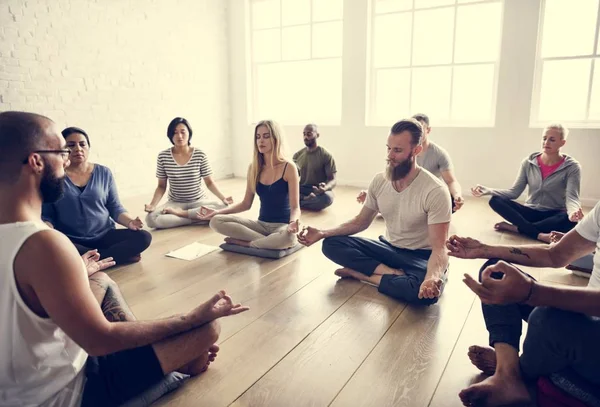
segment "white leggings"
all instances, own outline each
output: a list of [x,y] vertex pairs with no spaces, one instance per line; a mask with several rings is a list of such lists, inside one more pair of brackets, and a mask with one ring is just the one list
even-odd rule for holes
[[[197,201],[188,203],[169,201],[146,216],[146,223],[150,228],[162,229],[171,228],[193,224],[207,224],[207,221],[191,220],[192,215],[196,212],[203,206],[213,209],[220,209],[225,207],[225,204],[219,201],[204,199],[202,199]],[[165,207],[169,207],[183,209],[188,211],[188,217],[184,218],[171,214],[163,214],[162,211]]]
[[263,249],[272,249],[277,250],[286,249],[293,246],[297,243],[295,234],[287,232],[288,223],[274,223],[252,220],[233,215],[215,215],[210,222],[210,227],[215,231],[226,236],[245,241],[249,241],[251,247]]

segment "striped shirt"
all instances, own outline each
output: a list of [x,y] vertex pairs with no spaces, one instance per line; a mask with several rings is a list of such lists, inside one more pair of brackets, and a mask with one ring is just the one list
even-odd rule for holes
[[156,176],[160,179],[168,179],[169,187],[169,201],[186,203],[197,201],[206,197],[206,193],[202,185],[202,178],[212,175],[212,170],[208,161],[206,154],[201,150],[194,148],[190,159],[185,165],[179,165],[174,159],[171,148],[159,152],[157,160],[157,165]]

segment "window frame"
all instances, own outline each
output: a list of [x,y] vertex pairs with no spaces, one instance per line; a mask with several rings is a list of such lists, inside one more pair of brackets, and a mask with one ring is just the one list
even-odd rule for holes
[[[505,0],[476,0],[470,3],[460,3],[456,0],[450,5],[415,8],[415,0],[412,0],[412,7],[408,10],[376,13],[377,0],[370,0],[369,7],[367,41],[367,68],[366,119],[366,126],[381,126],[385,124],[377,121],[376,103],[377,71],[382,70],[408,69],[410,73],[409,92],[411,92],[413,83],[412,77],[414,68],[441,67],[451,67],[449,105],[449,119],[435,119],[436,127],[479,127],[484,128],[495,127],[498,95],[498,86],[502,44],[504,32],[503,26],[504,24]],[[414,33],[415,29],[414,24],[416,11],[441,9],[446,8],[454,8],[454,18],[452,52],[452,60],[454,61],[456,53],[456,41],[458,10],[461,7],[467,7],[480,4],[501,3],[500,26],[497,47],[497,54],[494,62],[464,62],[458,63],[454,62],[438,64],[413,65]],[[494,76],[492,86],[492,98],[490,108],[490,116],[488,120],[452,120],[452,113],[454,82],[454,66],[471,66],[484,64],[494,66]],[[411,42],[410,62],[409,66],[383,67],[379,68],[375,67],[375,17],[380,16],[398,14],[411,13]],[[418,112],[412,112],[412,96],[409,96],[410,115]]]
[[[277,0],[280,6],[279,11],[280,24],[276,27],[255,29],[253,26],[253,9],[252,4],[262,0],[248,0],[248,15],[246,35],[247,40],[246,49],[249,65],[247,83],[251,84],[249,91],[247,107],[248,111],[248,124],[253,126],[263,119],[258,116],[259,107],[258,102],[258,66],[263,65],[292,63],[297,62],[308,62],[318,60],[339,60],[341,69],[339,74],[341,79],[343,76],[343,50],[344,38],[343,34],[344,20],[343,12],[340,19],[330,19],[319,21],[314,21],[313,15],[314,9],[314,2],[323,0],[310,0],[310,21],[307,23],[299,23],[287,25],[283,25],[283,0]],[[329,23],[340,22],[342,25],[342,48],[339,56],[331,57],[313,57],[314,50],[313,43],[313,33],[314,25]],[[284,28],[302,27],[307,26],[310,28],[310,58],[305,58],[293,59],[287,60],[283,59],[283,49],[282,32]],[[254,62],[254,33],[258,31],[270,30],[278,28],[280,41],[280,55],[278,61]],[[340,93],[340,113],[339,118],[332,120],[319,120],[324,125],[338,126],[341,124],[343,115],[343,97]],[[285,125],[304,125],[307,118],[299,118],[290,120],[278,120],[279,123]]]
[[[544,28],[544,17],[547,0],[540,0],[540,6],[534,70],[529,125],[530,128],[545,128],[548,124],[548,120],[540,120],[539,115],[541,99],[543,71],[544,61],[561,61],[591,59],[589,80],[588,81],[588,92],[586,102],[586,116],[589,117],[595,66],[597,60],[600,60],[600,53],[598,48],[598,44],[600,31],[600,3],[599,1],[596,20],[594,44],[593,45],[594,50],[592,54],[562,57],[553,57],[541,58]],[[600,119],[591,120],[587,119],[581,120],[563,120],[559,117],[550,121],[559,122],[565,126],[571,128],[596,129],[600,128]]]

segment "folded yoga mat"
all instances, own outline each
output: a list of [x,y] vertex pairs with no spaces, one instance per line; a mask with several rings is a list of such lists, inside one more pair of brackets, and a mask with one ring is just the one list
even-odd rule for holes
[[196,242],[193,243],[176,250],[170,252],[166,254],[166,256],[189,261],[196,259],[214,251],[219,248],[215,246],[211,246],[203,244]]
[[220,248],[224,250],[248,255],[265,258],[278,259],[289,255],[299,250],[305,246],[298,244],[287,249],[278,250],[268,249],[261,249],[225,243],[220,245]]

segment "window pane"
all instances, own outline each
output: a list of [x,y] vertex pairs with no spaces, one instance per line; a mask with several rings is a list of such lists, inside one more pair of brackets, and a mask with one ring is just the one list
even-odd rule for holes
[[289,124],[304,124],[308,120],[326,124],[339,124],[341,117],[341,85],[342,81],[341,68],[341,58],[331,60],[321,60],[290,62],[261,65],[257,66],[255,88],[256,102],[257,100],[256,118],[272,117],[281,122]]
[[411,112],[426,112],[430,117],[434,117],[438,120],[448,119],[449,115],[451,74],[451,67],[430,67],[426,68],[414,68],[413,71],[411,97],[412,97]]
[[596,58],[594,66],[594,73],[592,91],[591,99],[590,103],[589,120],[600,120],[600,60]]
[[575,2],[571,0],[546,0],[544,14],[541,54],[543,58],[559,56],[565,56],[588,55],[593,53],[594,48],[595,28],[598,11],[598,0],[579,0]]
[[391,124],[404,117],[407,117],[410,113],[410,69],[383,69],[377,71],[376,76],[374,104],[375,109],[374,114],[374,119],[377,124]]
[[421,11],[415,12],[415,17],[413,60],[413,65],[424,65],[450,63],[452,60],[454,17],[455,7]]
[[255,0],[252,4],[252,25],[253,29],[271,28],[280,26],[280,0]]
[[310,0],[282,0],[282,25],[284,26],[300,24],[305,24],[310,23],[311,15],[310,4]]
[[310,25],[304,25],[306,26],[301,26],[282,28],[282,59],[287,60],[310,59]]
[[313,21],[318,22],[318,21],[341,20],[343,17],[343,0],[313,0]]
[[396,14],[379,16],[374,18],[374,47],[373,51],[374,59],[374,63],[376,67],[387,67],[408,66],[410,62],[411,36],[411,13]]
[[386,13],[391,12],[411,10],[413,5],[413,0],[377,0],[375,6],[375,13]]
[[502,3],[490,3],[459,7],[457,9],[457,22],[456,33],[455,56],[454,61],[459,63],[472,62],[480,62],[493,61],[498,60],[500,44]]
[[457,0],[457,3],[460,4],[476,3],[477,2],[486,1],[488,0]]
[[253,39],[253,62],[264,62],[279,61],[281,56],[281,46],[280,29],[270,29],[266,30],[255,31],[252,33]]
[[454,0],[415,0],[415,4],[414,7],[417,8],[424,8],[442,6],[450,5],[454,5],[455,4]]
[[584,120],[586,115],[586,111],[591,59],[579,59],[577,60],[549,61],[543,62],[539,115],[538,120],[543,121],[576,120]]
[[486,64],[480,65],[458,66],[454,67],[453,80],[452,103],[452,119],[463,121],[490,121],[492,114],[494,87],[494,78],[495,68],[493,64]]
[[312,58],[333,57],[342,56],[343,29],[343,25],[341,21],[336,22],[313,24],[312,43]]

